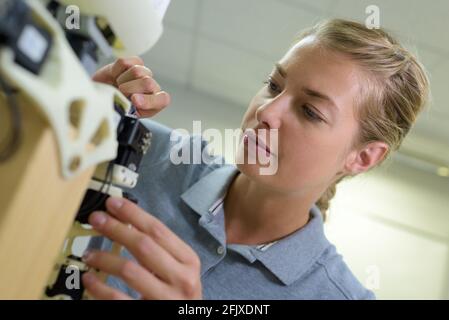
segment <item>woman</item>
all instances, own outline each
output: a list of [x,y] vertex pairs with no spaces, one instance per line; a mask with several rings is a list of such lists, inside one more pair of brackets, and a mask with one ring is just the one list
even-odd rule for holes
[[[170,152],[178,147],[170,138],[170,130],[150,120],[143,121],[153,132],[154,142],[149,153],[144,160],[138,185],[133,192],[139,199],[140,208],[125,200],[110,198],[107,203],[108,215],[96,211],[89,219],[96,230],[127,248],[121,258],[102,251],[89,251],[84,258],[87,263],[114,276],[104,285],[90,273],[83,277],[84,285],[93,297],[107,299],[138,297],[150,299],[192,298],[231,299],[373,299],[374,295],[359,283],[324,235],[322,224],[337,183],[343,179],[366,171],[380,164],[391,151],[398,148],[425,104],[428,93],[428,81],[423,68],[413,56],[382,30],[370,30],[358,23],[342,20],[331,20],[319,24],[303,33],[300,38],[275,66],[265,85],[252,100],[242,122],[242,130],[253,129],[258,133],[264,130],[277,130],[279,141],[270,141],[268,135],[256,137],[257,142],[278,165],[276,174],[260,175],[261,163],[241,163],[236,165],[205,164],[175,165],[170,160]],[[137,57],[118,61],[98,71],[93,79],[115,85],[134,102],[142,117],[152,116],[169,103],[169,97],[157,84]],[[248,150],[248,141],[244,134],[240,142],[237,156],[242,156]],[[193,136],[187,143],[204,148],[205,142]],[[104,240],[92,242],[92,247],[107,247]],[[271,151],[275,143],[277,152]]]

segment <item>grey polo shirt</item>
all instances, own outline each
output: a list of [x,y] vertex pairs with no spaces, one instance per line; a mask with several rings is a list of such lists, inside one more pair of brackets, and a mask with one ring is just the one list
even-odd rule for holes
[[[141,166],[138,184],[134,189],[128,191],[138,198],[141,207],[159,219],[195,250],[201,261],[201,276],[204,299],[374,299],[374,294],[363,287],[351,272],[334,247],[325,237],[320,210],[314,205],[310,210],[310,220],[304,227],[277,242],[255,246],[247,245],[227,244],[224,223],[223,199],[231,181],[239,171],[234,165],[223,164],[222,158],[214,158],[214,163],[184,164],[173,164],[170,158],[170,150],[182,150],[199,148],[204,149],[208,144],[198,136],[192,136],[179,142],[170,140],[170,129],[146,118],[143,122],[153,133],[153,141],[150,150],[145,157]],[[135,297],[140,296],[119,279],[111,276],[107,279],[109,284]],[[89,247],[110,249],[110,242],[103,238],[94,238]],[[125,249],[122,254],[128,258],[134,258]],[[192,161],[194,156],[192,151],[190,157]]]

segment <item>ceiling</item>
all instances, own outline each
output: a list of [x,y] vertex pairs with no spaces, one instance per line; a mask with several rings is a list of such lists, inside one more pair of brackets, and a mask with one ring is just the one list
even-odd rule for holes
[[446,24],[449,17],[449,0],[424,1],[420,0],[368,0],[225,0],[171,0],[164,22],[164,34],[154,48],[144,55],[145,61],[158,77],[176,82],[187,88],[225,99],[245,109],[250,99],[259,88],[275,62],[283,55],[299,32],[324,18],[336,17],[354,19],[364,23],[367,16],[364,9],[370,5],[377,5],[380,10],[380,25],[391,31],[418,55],[430,74],[433,101],[429,109],[422,114],[410,136],[404,144],[404,148],[410,148],[413,152],[449,165],[449,29]]

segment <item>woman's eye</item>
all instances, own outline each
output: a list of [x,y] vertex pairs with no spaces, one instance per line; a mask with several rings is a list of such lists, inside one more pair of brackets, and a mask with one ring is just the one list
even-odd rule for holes
[[278,85],[277,85],[273,82],[271,78],[267,79],[269,80],[264,81],[264,84],[266,84],[268,89],[269,89],[270,92],[279,92],[279,88]]
[[315,121],[320,122],[324,120],[316,114],[311,108],[306,105],[304,105],[303,108],[303,112],[306,117],[312,121]]
[[[302,109],[304,116],[308,119],[313,122],[323,122],[324,120],[314,112],[312,108],[311,108],[307,105],[303,105]],[[269,91],[269,92],[274,93],[278,93],[281,91],[280,90],[279,86],[275,83],[273,81],[270,77],[268,80],[264,81],[264,83]]]

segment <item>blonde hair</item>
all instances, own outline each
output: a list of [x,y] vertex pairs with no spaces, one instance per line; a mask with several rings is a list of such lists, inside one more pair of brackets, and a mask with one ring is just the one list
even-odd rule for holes
[[[425,70],[416,57],[399,44],[399,42],[382,29],[369,29],[362,24],[356,22],[339,19],[333,19],[321,22],[301,34],[298,40],[313,35],[320,46],[346,55],[359,65],[367,76],[363,85],[361,95],[357,101],[356,116],[360,125],[358,136],[354,140],[355,146],[361,146],[370,142],[379,141],[386,143],[389,147],[387,154],[378,165],[386,159],[391,150],[397,150],[415,122],[419,113],[426,104],[429,96],[429,82]],[[336,192],[336,186],[345,176],[333,182],[321,196],[316,204],[321,211],[325,220],[329,204]]]

